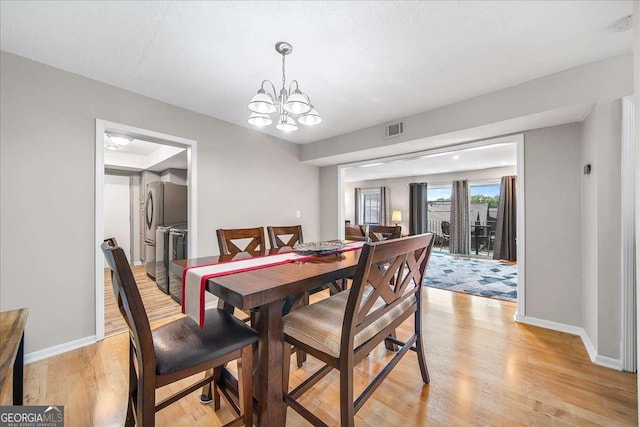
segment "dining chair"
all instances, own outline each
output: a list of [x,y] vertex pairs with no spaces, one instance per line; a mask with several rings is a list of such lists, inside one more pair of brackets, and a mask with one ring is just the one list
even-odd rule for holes
[[369,225],[369,236],[372,242],[392,239],[396,239],[401,237],[401,226],[395,226],[373,225]]
[[[296,400],[333,369],[339,370],[340,393],[340,426],[354,426],[354,415],[363,405],[403,356],[410,350],[416,352],[421,375],[424,383],[430,382],[423,346],[421,326],[421,294],[423,279],[433,244],[433,233],[364,244],[352,285],[350,289],[313,304],[294,311],[283,318],[284,336],[284,361],[283,396],[286,404],[315,426],[327,425]],[[354,367],[381,343],[390,340],[401,347],[354,402]],[[290,367],[287,356],[292,344],[322,361],[326,364],[293,390],[288,390]],[[413,333],[406,341],[390,338],[389,334],[413,315]]]
[[[267,233],[271,247],[272,248],[292,247],[298,243],[304,243],[301,225],[296,225],[292,226],[267,226]],[[281,240],[287,236],[287,241]]]
[[[228,313],[218,309],[210,309],[205,312],[205,324],[202,330],[190,317],[182,317],[152,330],[134,277],[123,250],[115,244],[115,239],[106,239],[101,247],[111,271],[112,284],[118,307],[129,329],[129,380],[128,403],[125,426],[153,427],[155,423],[155,413],[203,386],[208,390],[212,385],[215,410],[220,408],[220,394],[213,380],[219,377],[223,365],[237,359],[238,369],[239,409],[235,403],[229,402],[239,416],[225,426],[240,425],[251,426],[253,421],[253,399],[252,382],[253,354],[258,338],[257,332]],[[156,389],[202,372],[206,373],[204,378],[159,402],[156,402]],[[201,399],[205,404],[211,398],[203,393]]]
[[441,224],[441,230],[442,234],[440,237],[440,251],[441,249],[442,251],[445,240],[446,241],[448,245],[450,241],[450,223],[447,221],[442,221]]
[[[220,253],[221,255],[228,254],[233,255],[242,252],[265,251],[266,247],[264,232],[263,227],[254,227],[256,228],[236,229],[220,229],[216,230]],[[245,241],[249,238],[249,241],[243,249],[237,246],[241,241]]]

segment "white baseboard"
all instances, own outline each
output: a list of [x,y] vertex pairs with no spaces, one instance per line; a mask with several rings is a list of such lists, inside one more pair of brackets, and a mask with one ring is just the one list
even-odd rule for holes
[[615,370],[622,371],[622,360],[600,355],[597,355],[595,360],[592,360],[594,364],[606,367]]
[[513,319],[517,322],[562,332],[580,336],[581,339],[585,347],[592,362],[597,365],[620,371],[622,371],[622,364],[621,360],[597,354],[596,350],[591,341],[584,328],[579,327],[527,316],[523,316],[516,314]]
[[92,344],[96,343],[97,339],[95,335],[87,337],[61,344],[25,354],[24,359],[24,363],[27,364],[41,360]]

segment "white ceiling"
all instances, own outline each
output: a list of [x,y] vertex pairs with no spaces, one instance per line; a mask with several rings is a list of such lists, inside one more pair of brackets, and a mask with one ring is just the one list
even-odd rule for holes
[[[106,168],[119,170],[136,171],[148,170],[158,172],[171,168],[182,169],[187,169],[187,150],[183,148],[132,138],[130,143],[121,147],[116,151],[114,151],[104,148],[104,163]],[[105,146],[113,144],[107,135],[105,135]]]
[[515,166],[517,161],[517,148],[514,137],[505,137],[497,140],[487,141],[482,145],[475,144],[474,147],[462,149],[442,149],[398,158],[367,161],[356,166],[345,168],[344,173],[344,181],[349,182],[410,176],[418,176],[493,168],[498,167]]
[[0,1],[0,49],[249,128],[247,104],[263,79],[280,82],[280,59],[272,46],[281,39],[292,43],[294,51],[287,59],[287,81],[296,78],[324,119],[322,124],[286,135],[270,126],[263,131],[297,143],[306,143],[364,128],[507,87],[545,75],[632,50],[632,31],[614,32],[611,24],[632,12],[632,1],[548,1],[356,2],[210,2],[128,1],[124,2]]

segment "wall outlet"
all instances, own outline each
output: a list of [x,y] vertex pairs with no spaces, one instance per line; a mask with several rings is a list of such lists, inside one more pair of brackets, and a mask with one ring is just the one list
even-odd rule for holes
[[298,210],[296,212],[296,218],[301,218],[301,212],[302,211]]

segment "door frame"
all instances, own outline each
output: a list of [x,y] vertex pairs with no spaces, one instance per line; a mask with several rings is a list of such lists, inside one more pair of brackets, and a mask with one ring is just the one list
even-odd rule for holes
[[187,152],[188,217],[189,233],[188,251],[191,257],[197,257],[197,145],[197,141],[181,137],[122,124],[96,118],[95,149],[95,193],[94,208],[95,230],[95,269],[94,274],[95,280],[95,309],[96,317],[95,321],[96,337],[97,342],[104,339],[104,258],[100,246],[104,238],[104,220],[103,216],[104,202],[104,135],[106,131],[143,137],[145,139],[167,145],[185,148]]
[[636,246],[635,235],[637,226],[635,221],[636,209],[636,182],[635,178],[636,164],[636,144],[635,139],[636,133],[635,110],[634,95],[622,97],[621,150],[621,279],[621,330],[620,359],[622,371],[637,372],[637,359],[636,282],[637,278],[636,265]]

